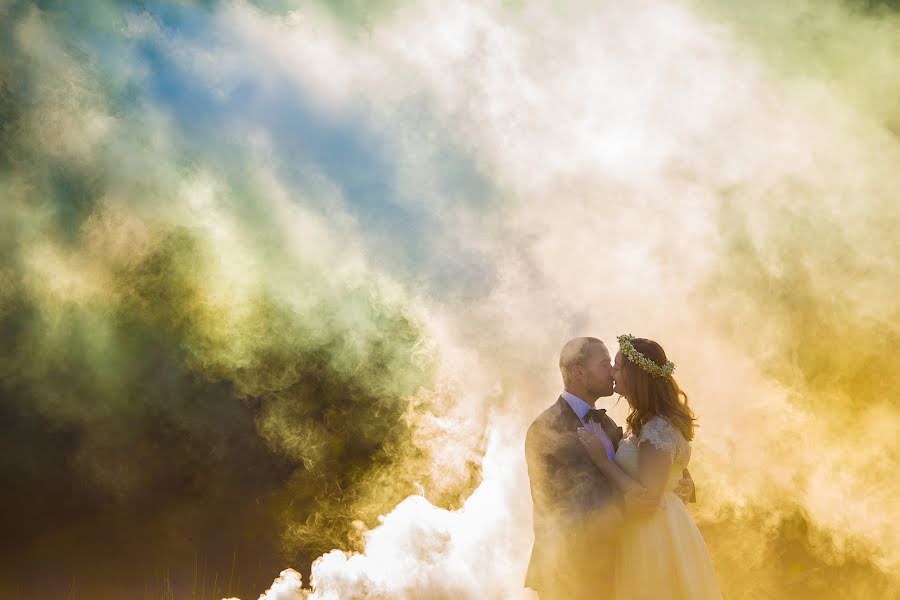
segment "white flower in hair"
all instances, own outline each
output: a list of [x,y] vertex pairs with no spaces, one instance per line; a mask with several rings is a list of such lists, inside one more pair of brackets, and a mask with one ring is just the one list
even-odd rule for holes
[[668,378],[672,376],[675,366],[671,361],[667,361],[664,365],[660,366],[641,353],[633,346],[632,341],[636,338],[632,335],[628,334],[623,334],[617,338],[623,353],[626,357],[646,372],[654,376],[662,378]]

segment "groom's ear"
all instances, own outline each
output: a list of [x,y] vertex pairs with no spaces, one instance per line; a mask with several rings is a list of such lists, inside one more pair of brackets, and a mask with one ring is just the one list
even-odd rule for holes
[[572,382],[577,377],[581,374],[580,367],[574,365],[568,368],[568,377],[567,381]]

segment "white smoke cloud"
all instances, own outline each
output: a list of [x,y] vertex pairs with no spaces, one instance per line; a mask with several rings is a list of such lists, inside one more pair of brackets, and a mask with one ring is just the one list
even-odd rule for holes
[[385,517],[380,525],[365,534],[366,553],[350,554],[334,551],[321,557],[313,567],[312,582],[315,591],[309,595],[309,599],[328,600],[343,598],[447,598],[472,597],[495,598],[528,598],[529,593],[510,584],[520,577],[520,548],[527,544],[530,533],[515,516],[523,509],[522,497],[517,491],[524,483],[521,472],[506,467],[517,460],[517,448],[509,431],[501,432],[495,429],[485,456],[485,480],[458,511],[449,511],[435,507],[420,496],[410,496]]

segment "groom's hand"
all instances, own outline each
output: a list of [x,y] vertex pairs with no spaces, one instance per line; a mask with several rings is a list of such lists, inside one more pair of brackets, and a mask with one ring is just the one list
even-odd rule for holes
[[626,515],[629,517],[649,517],[660,507],[660,497],[647,492],[644,488],[636,488],[625,493],[623,497],[624,501]]
[[686,504],[690,502],[696,502],[696,492],[694,483],[687,469],[684,469],[683,476],[679,481],[677,486],[674,491],[677,496]]

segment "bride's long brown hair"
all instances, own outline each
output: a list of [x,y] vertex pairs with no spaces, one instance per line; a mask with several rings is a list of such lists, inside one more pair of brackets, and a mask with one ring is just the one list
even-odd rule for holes
[[[639,436],[644,425],[653,417],[659,415],[668,418],[674,426],[678,428],[687,440],[693,439],[696,418],[689,405],[687,396],[680,388],[673,377],[664,378],[657,377],[646,372],[622,353],[623,363],[622,367],[625,375],[630,411],[626,419],[627,426],[635,436]],[[632,344],[636,350],[658,365],[663,366],[668,360],[664,351],[658,343],[644,338],[633,338]]]

